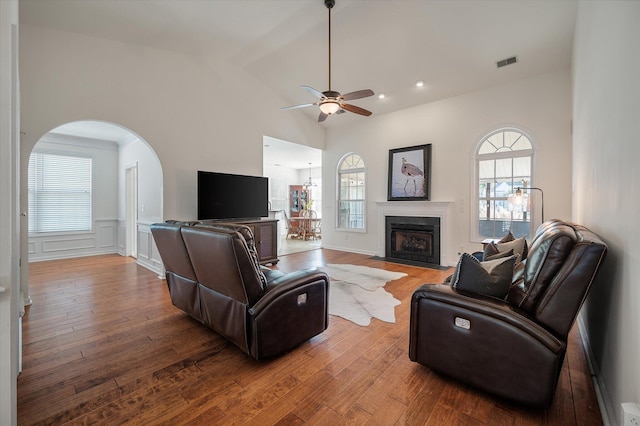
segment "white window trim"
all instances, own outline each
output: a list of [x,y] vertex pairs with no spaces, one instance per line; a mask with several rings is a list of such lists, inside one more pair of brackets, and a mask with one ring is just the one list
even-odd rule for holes
[[[341,157],[337,163],[335,175],[336,179],[336,202],[335,217],[336,231],[340,232],[361,233],[367,233],[368,215],[367,203],[368,195],[368,183],[366,162],[363,156],[356,152],[348,152]],[[344,160],[350,155],[356,155],[360,157],[365,167],[356,169],[351,169],[352,172],[364,172],[364,185],[365,187],[363,205],[363,228],[354,228],[340,227],[340,192],[341,188],[340,183],[340,168]]]
[[[479,196],[477,192],[478,180],[478,164],[483,156],[491,156],[492,159],[507,158],[513,158],[513,151],[507,152],[500,152],[492,154],[479,154],[478,152],[484,141],[496,134],[508,131],[512,131],[520,133],[527,137],[533,149],[528,150],[521,150],[516,152],[523,153],[529,153],[522,156],[531,155],[531,181],[527,183],[530,186],[537,186],[532,182],[535,182],[536,159],[539,154],[539,150],[536,141],[531,132],[519,126],[505,126],[493,130],[486,133],[476,141],[471,160],[473,171],[471,175],[470,189],[471,199],[469,212],[470,218],[470,242],[481,243],[485,238],[478,233],[478,214],[477,209],[479,202]],[[539,213],[535,211],[531,213],[530,226],[530,236],[535,230],[534,224],[539,221]]]

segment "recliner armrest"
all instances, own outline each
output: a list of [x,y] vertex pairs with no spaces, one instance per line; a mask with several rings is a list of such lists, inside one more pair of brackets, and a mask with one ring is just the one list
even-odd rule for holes
[[328,326],[328,313],[329,279],[325,273],[314,270],[305,270],[287,274],[277,278],[268,284],[265,294],[248,311],[250,331],[250,352],[256,359],[260,359],[280,354],[289,350],[301,343],[324,331]]
[[250,307],[249,312],[251,315],[255,315],[267,305],[271,304],[274,300],[295,289],[308,284],[316,282],[324,282],[328,293],[329,279],[326,273],[313,269],[308,269],[287,273],[269,282],[266,287],[264,295],[258,300],[254,306]]
[[528,316],[522,311],[503,300],[473,293],[456,291],[447,284],[426,284],[416,289],[412,297],[412,303],[422,298],[427,298],[472,311],[476,313],[500,320],[529,334],[548,347],[551,351],[556,352],[564,349],[565,343],[560,340]]

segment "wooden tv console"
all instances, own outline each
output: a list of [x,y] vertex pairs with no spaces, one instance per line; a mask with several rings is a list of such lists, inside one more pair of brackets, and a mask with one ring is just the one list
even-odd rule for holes
[[277,256],[278,252],[278,242],[277,225],[278,219],[264,219],[232,221],[232,223],[242,224],[251,228],[254,237],[259,260],[261,264],[277,264],[279,260]]

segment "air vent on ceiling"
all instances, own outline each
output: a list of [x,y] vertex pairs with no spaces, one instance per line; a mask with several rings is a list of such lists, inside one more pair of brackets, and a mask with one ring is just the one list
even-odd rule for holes
[[508,58],[497,62],[497,67],[499,68],[516,63],[517,61],[517,57],[515,56]]

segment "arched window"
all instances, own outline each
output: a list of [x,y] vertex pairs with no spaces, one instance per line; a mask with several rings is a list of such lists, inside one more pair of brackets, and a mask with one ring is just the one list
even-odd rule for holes
[[478,207],[476,219],[476,238],[482,239],[503,237],[510,229],[516,237],[531,235],[531,221],[529,211],[516,211],[509,205],[508,200],[509,195],[514,194],[518,187],[531,187],[531,175],[534,151],[530,138],[520,130],[511,128],[495,131],[484,137],[478,145],[476,153],[476,171],[477,169],[475,192]]
[[337,223],[339,229],[365,230],[366,220],[366,214],[365,209],[366,203],[365,199],[366,195],[365,186],[365,166],[362,157],[354,153],[349,153],[340,160],[337,167],[338,189],[338,196]]

